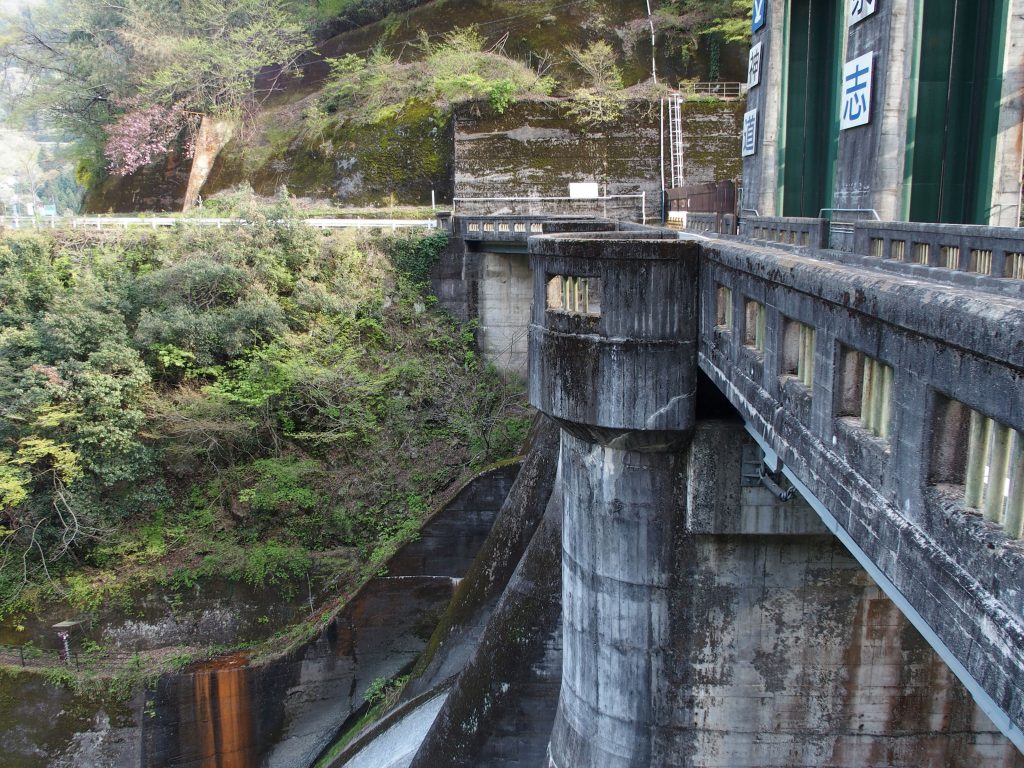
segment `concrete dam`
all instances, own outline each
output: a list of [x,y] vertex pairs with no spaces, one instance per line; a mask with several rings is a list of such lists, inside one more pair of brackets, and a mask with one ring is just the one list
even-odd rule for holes
[[[1018,641],[1019,545],[1005,533],[1018,501],[1019,453],[1008,459],[1004,518],[989,524],[955,496],[973,459],[974,443],[949,434],[970,429],[968,408],[1019,408],[1019,399],[998,397],[1020,385],[1024,308],[1017,284],[981,278],[968,290],[950,269],[879,268],[854,254],[743,237],[710,239],[610,222],[500,218],[456,221],[453,228],[481,245],[451,254],[471,262],[518,256],[529,236],[529,389],[531,402],[558,427],[557,480],[531,542],[485,622],[449,622],[434,635],[442,658],[449,643],[465,661],[411,766],[911,766],[1024,765],[1018,746],[1022,646]],[[482,282],[523,273],[468,269]],[[996,322],[1017,342],[1002,346],[1007,334],[967,330]],[[1019,412],[996,414],[1019,433]],[[931,313],[955,311],[959,321],[938,323]]]

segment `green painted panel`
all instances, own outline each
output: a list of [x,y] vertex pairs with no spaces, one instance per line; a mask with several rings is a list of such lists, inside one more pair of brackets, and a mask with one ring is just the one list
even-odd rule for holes
[[987,223],[992,184],[1001,86],[1002,57],[1008,0],[924,0],[918,66],[917,108],[912,128],[913,148],[909,216],[910,220],[958,223]]
[[785,125],[782,214],[788,216],[816,216],[820,208],[831,206],[837,146],[838,122],[836,115],[841,51],[842,3],[837,0],[791,0],[788,11],[787,94]]

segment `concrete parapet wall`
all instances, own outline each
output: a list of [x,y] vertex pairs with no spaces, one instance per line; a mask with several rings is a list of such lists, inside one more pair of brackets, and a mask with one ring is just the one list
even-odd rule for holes
[[829,234],[828,220],[817,218],[750,216],[742,216],[739,223],[739,235],[750,239],[771,241],[815,248],[824,248],[828,246]]
[[910,263],[1019,280],[1024,280],[1024,245],[1020,228],[904,222],[877,222],[861,221],[855,223],[854,248],[856,253]]
[[[1024,427],[1024,403],[1019,396],[1024,370],[1024,301],[971,292],[813,259],[792,252],[716,242],[703,247],[700,364],[758,434],[831,513],[846,532],[935,632],[936,637],[1017,728],[1024,722],[1024,551],[997,526],[963,505],[963,491],[934,481],[943,455],[964,448],[944,420],[943,402],[956,401],[1018,432]],[[891,415],[886,438],[866,430],[860,420],[842,415],[844,349],[865,355],[893,368]],[[793,321],[814,330],[812,386],[806,386],[787,368],[786,332]],[[763,350],[752,345],[745,320],[750,300],[762,305],[765,318]],[[729,289],[733,326],[720,326],[712,299],[718,285]]]

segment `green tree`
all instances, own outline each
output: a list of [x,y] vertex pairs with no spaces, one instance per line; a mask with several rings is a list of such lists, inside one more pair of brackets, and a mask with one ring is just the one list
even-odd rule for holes
[[364,123],[385,122],[416,102],[429,102],[439,110],[445,110],[454,103],[476,99],[486,99],[499,113],[520,97],[549,95],[556,83],[496,49],[488,49],[485,38],[474,28],[455,28],[439,42],[433,42],[425,35],[420,39],[419,48],[423,58],[419,61],[401,62],[379,48],[365,58],[350,54],[331,62],[332,76],[323,91],[322,108],[338,117]]
[[91,0],[57,0],[6,17],[5,31],[0,37],[0,55],[8,68],[17,67],[31,79],[34,87],[20,109],[22,114],[41,112],[95,149],[104,148],[112,171],[129,172],[167,150],[180,132],[199,118],[239,120],[257,97],[253,90],[254,77],[266,67],[276,67],[277,78],[290,72],[310,43],[302,21],[305,9],[293,0],[182,0],[170,4],[159,0],[124,0],[118,3],[96,3]]
[[617,65],[615,52],[607,42],[601,40],[593,43],[583,49],[574,47],[569,49],[570,57],[584,75],[584,84],[571,93],[571,105],[568,112],[583,124],[595,126],[613,122],[621,116],[624,104],[623,82],[621,73]]
[[[655,25],[671,39],[677,40],[684,61],[690,60],[696,52],[701,39],[706,37],[712,50],[713,59],[721,43],[744,43],[749,41],[752,6],[749,0],[667,0],[655,13]],[[717,72],[709,72],[709,79],[717,79]]]

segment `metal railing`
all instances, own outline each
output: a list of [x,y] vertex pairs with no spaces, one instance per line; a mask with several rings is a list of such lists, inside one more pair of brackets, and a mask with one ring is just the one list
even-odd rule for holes
[[747,89],[747,83],[719,81],[699,81],[697,82],[681,82],[679,90],[686,97],[711,97],[725,99],[738,99],[746,95]]
[[[640,200],[641,224],[647,224],[646,205],[646,191],[634,194],[617,194],[592,197],[544,196],[504,196],[482,197],[453,197],[453,215],[457,214],[459,203],[488,203],[499,202],[532,204],[537,203],[568,203],[572,205],[582,205],[602,203],[602,210],[601,215],[607,215],[607,202],[617,200]],[[488,214],[477,213],[463,214],[483,217]],[[530,211],[530,215],[539,215],[534,211]]]
[[[137,227],[164,228],[178,226],[204,226],[220,228],[228,226],[248,226],[251,222],[237,218],[200,218],[165,216],[112,216],[37,218],[2,216],[0,220],[0,227],[18,230],[27,229],[41,230],[50,229],[125,229]],[[309,218],[297,220],[304,225],[320,229],[361,228],[392,229],[419,227],[431,229],[438,226],[437,219],[393,219],[385,218],[373,219],[351,218]]]

